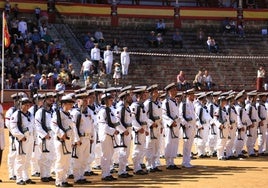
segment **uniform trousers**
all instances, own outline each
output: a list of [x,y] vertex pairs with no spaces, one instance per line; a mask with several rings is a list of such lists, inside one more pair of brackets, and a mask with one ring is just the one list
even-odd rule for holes
[[54,140],[52,139],[46,139],[46,147],[49,152],[45,152],[41,151],[45,148],[42,148],[42,143],[41,143],[38,145],[41,152],[40,157],[38,161],[38,162],[40,169],[40,176],[41,178],[45,177],[49,177],[52,175],[50,175],[52,168],[53,163],[55,159],[55,153]]
[[218,130],[219,135],[218,133],[217,137],[218,135],[217,140],[216,148],[217,150],[217,155],[218,159],[220,159],[226,156],[224,154],[224,149],[225,149],[228,138],[228,130],[227,128],[223,128],[220,130]]
[[[60,185],[64,182],[67,182],[68,173],[70,168],[71,158],[71,154],[64,154],[63,151],[62,144],[59,140],[55,139],[54,141],[56,157],[55,168],[56,175],[56,179],[55,183],[56,185]],[[71,141],[69,140],[65,140],[65,144],[68,151],[71,152]]]
[[148,135],[146,138],[146,144],[145,148],[146,146],[145,152],[146,150],[146,155],[147,169],[154,168],[156,168],[157,157],[159,153],[158,151],[159,149],[159,143],[158,138],[156,139],[151,139],[150,135],[149,137]]
[[31,174],[40,173],[40,168],[38,163],[41,153],[41,152],[40,148],[36,142],[34,142],[33,150],[31,158],[31,163],[30,161],[31,167]]
[[14,144],[15,144],[15,138],[11,136],[9,136],[9,149],[7,161],[8,166],[8,170],[9,176],[10,178],[15,176],[16,175],[15,172],[14,167],[15,169],[15,162],[17,151],[16,153],[16,148]]
[[197,152],[200,157],[200,155],[204,155],[206,154],[205,147],[206,149],[206,144],[208,139],[209,131],[209,125],[203,125],[203,129],[200,129],[199,132],[199,136],[201,137],[196,139]]
[[261,135],[260,133],[258,136],[258,148],[259,146],[258,152],[261,153],[265,152],[266,146],[265,148],[266,140],[267,135],[266,137],[267,127],[267,125],[266,124],[264,125],[259,127]]
[[[119,165],[118,172],[119,176],[121,174],[123,174],[127,172],[126,170],[126,167],[128,163],[128,159],[130,155],[131,139],[131,134],[127,135],[129,136],[124,135],[123,137],[124,141],[125,146],[126,144],[126,148],[124,147],[120,147],[119,150]],[[130,129],[132,128],[128,128],[129,132],[131,132]]]
[[244,130],[245,131],[240,131],[240,136],[239,133],[237,133],[235,141],[235,145],[234,150],[236,151],[236,155],[241,155],[242,153],[243,148],[245,143],[246,135],[246,131]]
[[[144,154],[145,150],[145,140],[146,138],[145,133],[137,133],[138,135],[137,142],[141,144],[139,144],[135,143],[135,139],[133,139],[134,141],[133,149],[132,154],[132,159],[134,168],[134,172],[138,172],[137,171],[142,169],[140,165],[140,164],[143,159]],[[135,135],[136,137],[134,130],[133,132],[133,138],[135,138]]]
[[[26,135],[26,141],[21,142],[22,146],[22,150],[20,149],[19,148],[19,141],[15,140],[16,147],[16,151],[15,168],[15,173],[17,177],[16,182],[25,181],[29,179],[29,173],[28,175],[29,170],[31,157],[33,149],[33,146],[34,140],[32,135],[28,135],[27,137]],[[26,154],[24,155],[19,152],[22,151]]]
[[247,145],[247,150],[249,155],[255,154],[254,148],[257,138],[257,124],[255,123],[253,123],[254,127],[249,129],[248,135],[249,133],[251,136],[252,137],[248,136],[247,138],[246,147]]
[[236,126],[233,126],[232,130],[231,128],[228,128],[228,136],[229,134],[228,139],[226,145],[226,157],[229,157],[234,155],[233,151],[234,149],[236,137]]
[[101,158],[102,177],[103,178],[104,178],[111,175],[110,171],[111,161],[114,151],[112,137],[108,135],[106,135],[104,140],[102,141],[101,142],[102,153]]
[[[164,128],[165,134],[165,154],[166,166],[174,165],[174,159],[176,158],[178,150],[179,138],[179,128],[178,126],[171,128],[167,126]],[[174,130],[172,132],[172,128]],[[173,136],[173,132],[174,131],[174,134]],[[177,138],[173,137],[176,136]]]
[[81,145],[77,146],[76,150],[77,158],[72,159],[74,160],[73,170],[74,180],[75,181],[82,179],[84,179],[84,173],[87,167],[90,155],[90,138],[88,137],[80,137]]
[[129,63],[122,63],[122,75],[128,75],[128,73]]
[[186,134],[188,137],[188,139],[184,139],[183,144],[183,156],[182,165],[189,165],[191,160],[191,153],[192,145],[194,140],[195,132],[195,125],[193,124],[189,124],[191,125],[186,125],[186,130],[185,128]]
[[[206,144],[209,155],[212,155],[215,150],[215,149],[217,142],[217,129],[214,125],[213,127],[210,127],[210,129],[208,139],[207,144]],[[216,134],[213,134],[214,133]]]

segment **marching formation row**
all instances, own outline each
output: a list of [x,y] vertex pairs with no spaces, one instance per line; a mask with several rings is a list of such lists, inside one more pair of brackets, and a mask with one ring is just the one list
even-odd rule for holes
[[[195,92],[193,88],[182,93],[177,93],[177,83],[171,83],[165,87],[163,95],[159,92],[157,84],[147,87],[136,87],[128,86],[120,89],[114,88],[89,90],[85,89],[76,90],[74,94],[53,93],[35,94],[33,98],[34,106],[31,100],[23,93],[13,94],[14,104],[5,114],[5,124],[10,132],[10,139],[8,159],[8,169],[10,179],[14,179],[18,185],[34,184],[28,174],[28,170],[31,165],[32,174],[40,174],[42,182],[55,181],[55,185],[59,187],[72,187],[73,185],[67,182],[67,176],[73,174],[75,184],[85,184],[90,183],[84,175],[96,175],[91,169],[91,167],[102,169],[102,181],[113,181],[117,179],[111,175],[112,164],[118,164],[118,178],[128,178],[134,176],[128,172],[128,159],[132,158],[134,175],[144,175],[162,170],[158,168],[160,156],[164,156],[167,170],[181,169],[173,162],[178,153],[179,141],[183,140],[182,167],[191,168],[191,157],[192,145],[195,144],[197,152],[199,158],[215,156],[220,160],[226,160],[241,157],[248,157],[243,154],[243,148],[246,147],[249,156],[254,158],[265,153],[268,147],[267,140],[267,93],[262,93],[255,91],[247,92]],[[52,170],[56,175],[56,179],[51,177]],[[259,146],[256,153],[255,145]],[[141,163],[146,162],[145,168]]]

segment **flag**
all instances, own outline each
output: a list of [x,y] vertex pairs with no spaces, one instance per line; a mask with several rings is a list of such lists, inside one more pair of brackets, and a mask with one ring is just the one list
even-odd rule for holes
[[7,48],[9,47],[11,41],[10,40],[10,35],[8,29],[6,18],[4,12],[3,14],[3,30],[4,34],[3,32],[4,40],[4,47]]

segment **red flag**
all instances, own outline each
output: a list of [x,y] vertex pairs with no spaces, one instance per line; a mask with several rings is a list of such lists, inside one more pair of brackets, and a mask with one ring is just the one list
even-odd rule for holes
[[3,27],[4,35],[4,44],[5,48],[8,48],[10,44],[11,40],[10,42],[10,35],[8,29],[6,18],[4,12],[3,15],[3,25],[4,29]]

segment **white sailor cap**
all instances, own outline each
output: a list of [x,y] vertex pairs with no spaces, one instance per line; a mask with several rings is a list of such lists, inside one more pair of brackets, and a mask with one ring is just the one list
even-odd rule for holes
[[102,100],[108,98],[112,98],[112,95],[109,93],[106,93],[102,94],[101,98]]
[[169,84],[164,88],[165,91],[169,91],[171,89],[178,86],[177,85],[175,82],[173,82]]
[[195,89],[193,88],[187,90],[183,93],[190,95],[188,94],[194,94],[195,93]]
[[31,103],[32,103],[28,97],[23,97],[19,100],[22,105],[24,104]]
[[75,95],[75,98],[78,99],[83,99],[88,97],[88,93],[86,92],[82,93],[80,93]]
[[74,103],[73,98],[72,97],[68,95],[64,95],[64,97],[63,95],[60,101],[62,103]]
[[158,84],[154,84],[150,86],[147,88],[147,91],[151,92],[152,91],[156,89],[158,89]]
[[125,92],[121,92],[118,96],[119,98],[123,98],[130,94],[130,91],[123,91]]
[[133,89],[132,85],[128,85],[122,88],[121,89],[120,91],[123,92],[124,91]]
[[11,98],[14,100],[18,100],[24,97],[27,97],[26,93],[22,92],[18,92],[20,93],[15,93],[11,95]]

